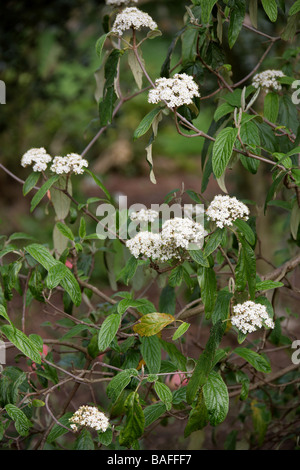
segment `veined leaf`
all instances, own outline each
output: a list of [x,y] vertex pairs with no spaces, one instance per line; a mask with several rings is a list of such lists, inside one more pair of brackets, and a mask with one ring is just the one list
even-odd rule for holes
[[203,387],[203,393],[205,404],[207,408],[210,422],[213,427],[223,422],[227,415],[229,407],[229,399],[228,390],[226,385],[221,376],[216,371],[212,371],[209,375],[207,380]]
[[271,367],[269,362],[261,355],[247,348],[237,347],[233,352],[241,357],[251,364],[255,369],[261,372],[266,373],[270,373],[271,371]]
[[21,331],[16,328],[12,325],[1,325],[0,329],[10,342],[12,342],[25,356],[29,358],[36,363],[41,364],[41,357],[38,348],[35,343],[31,340]]
[[99,330],[98,339],[98,347],[100,352],[102,352],[106,350],[106,349],[110,344],[114,338],[119,328],[121,320],[121,315],[119,314],[111,314],[105,319],[101,326],[101,329]]
[[141,336],[150,336],[155,335],[161,331],[164,328],[176,319],[170,314],[154,312],[155,313],[150,313],[143,316],[140,320],[138,324],[133,327],[134,332],[138,333]]
[[139,402],[139,396],[137,392],[131,392],[127,398],[125,403],[126,417],[126,423],[120,434],[119,441],[122,446],[130,447],[135,440],[142,436],[144,429],[145,423],[145,419],[142,408]]
[[235,141],[237,137],[238,133],[238,129],[226,127],[218,135],[214,144],[213,148],[212,163],[213,171],[216,178],[220,178],[227,166],[231,157]]

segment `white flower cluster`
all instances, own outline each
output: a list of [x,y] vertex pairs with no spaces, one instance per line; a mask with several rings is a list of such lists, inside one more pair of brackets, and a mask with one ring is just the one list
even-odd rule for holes
[[127,5],[131,3],[138,3],[138,0],[106,0],[106,4],[108,5],[119,6],[123,5]]
[[149,91],[148,98],[148,102],[151,103],[156,104],[162,101],[166,102],[167,106],[171,108],[179,107],[185,104],[187,105],[192,103],[192,98],[200,96],[199,90],[197,85],[192,77],[184,73],[180,74],[176,74],[171,78],[167,78],[163,77],[156,80],[155,83],[155,88]]
[[143,255],[154,260],[159,260],[162,262],[170,260],[174,258],[181,259],[183,254],[181,251],[189,249],[190,244],[195,244],[199,247],[202,246],[203,238],[207,233],[201,225],[188,218],[176,218],[168,220],[163,223],[161,233],[155,233],[144,231],[139,232],[135,237],[127,241],[126,244],[133,256],[137,258],[141,255]]
[[168,220],[162,225],[161,237],[164,242],[172,245],[177,248],[188,250],[190,244],[194,244],[200,247],[202,246],[204,237],[208,234],[207,233],[202,225],[188,218],[182,218],[176,217],[173,219]]
[[76,431],[78,430],[78,426],[83,426],[88,427],[97,431],[105,432],[109,426],[109,421],[105,414],[99,411],[96,407],[83,405],[77,410],[69,420],[72,424],[71,423],[71,428]]
[[218,227],[222,228],[225,226],[231,226],[233,221],[240,218],[246,220],[248,219],[249,211],[248,207],[237,199],[236,197],[232,197],[220,195],[216,195],[213,200],[209,206],[206,212],[208,218],[214,221]]
[[137,258],[141,255],[145,256],[154,260],[159,260],[162,262],[167,261],[173,258],[180,258],[179,252],[170,245],[165,244],[159,234],[146,231],[141,231],[133,238],[127,241],[126,245],[129,249],[132,255]]
[[60,174],[67,174],[71,173],[80,174],[84,173],[84,168],[88,167],[88,161],[84,159],[79,155],[74,153],[72,153],[65,156],[66,157],[57,156],[54,158],[53,163],[50,168],[53,173]]
[[29,150],[22,156],[21,163],[23,167],[34,164],[33,167],[33,171],[35,172],[39,172],[44,171],[47,169],[47,165],[52,159],[52,157],[46,152],[45,148],[33,148]]
[[266,71],[256,74],[253,78],[252,85],[256,88],[263,88],[267,93],[272,90],[276,91],[280,91],[282,88],[281,84],[277,81],[277,78],[285,76],[283,72],[278,70],[266,70]]
[[123,32],[132,28],[136,30],[140,30],[143,27],[149,28],[150,30],[154,30],[158,27],[156,22],[146,13],[142,11],[135,7],[128,7],[116,16],[116,18],[111,31],[121,36],[123,35]]
[[143,222],[154,222],[154,221],[159,215],[160,214],[156,211],[151,209],[141,209],[141,210],[137,212],[133,212],[130,214],[130,218],[132,221]]
[[247,301],[242,304],[238,304],[233,307],[234,316],[231,317],[231,324],[237,327],[243,334],[251,333],[264,326],[270,328],[274,329],[274,321],[270,318],[264,305],[254,303],[253,301]]

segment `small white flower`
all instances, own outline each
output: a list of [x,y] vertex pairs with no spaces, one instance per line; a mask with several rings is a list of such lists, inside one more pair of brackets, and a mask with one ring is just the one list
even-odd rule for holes
[[73,430],[77,431],[79,426],[84,426],[98,431],[105,432],[109,426],[109,421],[105,414],[99,411],[96,407],[83,405],[77,410],[69,420],[71,424],[70,426]]
[[60,156],[55,157],[52,164],[50,168],[51,171],[57,174],[70,174],[68,173],[83,174],[84,172],[84,168],[88,167],[88,161],[84,159],[79,155],[74,153],[70,153],[64,157]]
[[247,301],[242,304],[238,304],[233,307],[233,312],[234,314],[231,318],[231,324],[245,334],[253,332],[260,328],[265,327],[273,329],[274,327],[274,322],[269,316],[265,306],[261,304],[251,301]]
[[279,70],[266,70],[266,71],[256,74],[253,78],[252,85],[256,88],[263,88],[267,93],[273,90],[276,91],[280,91],[282,88],[281,84],[278,82],[277,78],[285,76],[283,72]]
[[142,11],[135,7],[129,7],[120,12],[116,17],[114,24],[111,31],[121,36],[122,36],[124,31],[126,31],[132,28],[136,30],[140,30],[143,27],[153,30],[157,29],[157,23],[146,13]]
[[149,91],[148,98],[148,102],[151,103],[156,104],[162,101],[166,102],[167,106],[170,108],[179,107],[185,104],[187,105],[192,103],[193,97],[199,97],[200,95],[199,90],[197,85],[192,77],[184,73],[180,74],[176,74],[171,78],[167,78],[163,77],[156,80],[155,83],[155,88]]
[[47,165],[52,159],[52,157],[46,152],[45,148],[33,148],[29,150],[22,156],[21,163],[23,167],[34,164],[33,167],[33,171],[36,172],[41,172],[46,170],[47,169]]
[[106,0],[106,4],[108,5],[119,6],[123,5],[127,5],[131,3],[138,3],[138,0]]
[[141,210],[137,212],[133,212],[130,214],[130,218],[132,221],[143,222],[154,222],[154,221],[159,215],[160,214],[156,211],[151,209],[144,210],[146,209],[141,209]]
[[248,207],[237,199],[236,197],[232,197],[220,195],[216,195],[213,200],[209,206],[206,212],[208,218],[214,221],[218,227],[222,228],[225,226],[231,226],[233,221],[240,218],[241,219],[248,220],[249,211]]

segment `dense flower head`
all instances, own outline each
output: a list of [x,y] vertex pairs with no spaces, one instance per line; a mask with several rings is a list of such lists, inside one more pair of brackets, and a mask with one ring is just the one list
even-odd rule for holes
[[35,172],[39,172],[44,171],[47,169],[47,165],[52,159],[52,157],[46,152],[45,148],[41,147],[43,148],[33,148],[27,151],[22,157],[21,162],[22,167],[26,167],[33,164],[33,171]]
[[106,0],[106,4],[108,5],[117,6],[127,5],[131,3],[138,3],[138,0]]
[[186,251],[191,248],[195,248],[194,243],[198,249],[202,246],[204,236],[207,234],[202,225],[188,218],[182,218],[176,217],[163,222],[161,233],[154,233],[146,231],[142,231],[126,242],[126,245],[129,249],[132,255],[137,258],[141,255],[153,259],[151,260],[167,261],[174,258],[181,259]]
[[54,159],[52,164],[50,168],[53,173],[60,174],[67,174],[71,173],[80,174],[84,173],[84,168],[88,167],[88,161],[84,159],[79,155],[75,153],[71,153],[63,157],[61,156],[56,156]]
[[238,304],[233,307],[233,312],[234,314],[231,318],[231,324],[245,334],[253,332],[260,328],[264,326],[270,328],[274,329],[274,321],[270,318],[264,305],[251,301],[247,301],[242,304]]
[[168,243],[174,245],[174,247],[183,249],[188,250],[190,244],[194,244],[199,245],[199,249],[202,246],[204,237],[207,233],[202,225],[196,222],[189,218],[183,218],[175,217],[164,222],[162,226],[161,237],[164,243]]
[[225,226],[231,226],[233,221],[240,218],[246,220],[248,219],[249,211],[248,207],[240,201],[235,197],[226,196],[220,195],[216,195],[213,200],[209,206],[206,212],[208,218],[214,221],[218,227],[222,228]]
[[193,97],[199,97],[200,95],[198,88],[198,86],[195,82],[192,76],[191,76],[184,73],[180,74],[176,74],[171,78],[167,78],[163,77],[156,80],[155,83],[155,88],[149,91],[148,98],[148,102],[151,103],[156,104],[162,101],[166,102],[167,106],[171,108],[179,107],[185,104],[188,105],[192,103]]
[[136,212],[132,212],[130,215],[130,219],[133,221],[142,222],[154,222],[154,220],[158,218],[159,214],[157,211],[150,209],[142,209]]
[[157,29],[157,24],[151,17],[151,16],[135,7],[127,7],[122,12],[117,15],[114,23],[112,28],[112,32],[122,36],[124,31],[126,31],[132,28],[136,30],[140,30],[143,27],[153,30]]
[[71,428],[76,431],[78,430],[78,426],[83,426],[88,427],[97,431],[105,432],[109,426],[109,421],[105,414],[99,411],[96,407],[92,406],[83,405],[77,410],[69,420],[71,424]]
[[284,77],[284,73],[282,71],[278,70],[266,70],[266,71],[256,74],[253,78],[252,85],[256,88],[263,88],[267,93],[272,90],[276,91],[280,91],[282,88],[281,84],[278,82],[277,78]]

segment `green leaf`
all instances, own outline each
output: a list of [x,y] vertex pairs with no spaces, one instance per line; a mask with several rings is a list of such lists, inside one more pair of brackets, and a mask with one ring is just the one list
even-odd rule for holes
[[161,346],[159,340],[157,336],[152,336],[148,337],[146,336],[141,338],[141,353],[144,360],[148,369],[150,374],[154,374],[159,373],[161,365]]
[[272,22],[276,22],[278,13],[277,5],[276,0],[262,0],[262,4],[265,11],[267,15]]
[[275,123],[277,119],[279,110],[279,98],[277,93],[269,92],[268,94],[267,92],[264,102],[264,117],[270,121],[270,122]]
[[8,404],[4,407],[9,416],[13,419],[17,432],[22,436],[27,436],[28,434],[29,428],[33,426],[31,422],[26,416],[23,411],[16,407],[16,406],[12,404]]
[[[143,71],[137,58],[133,50],[129,48],[128,55],[128,64],[132,72],[134,78],[139,90],[143,89],[142,88],[143,82],[143,75],[144,77]],[[141,62],[145,65],[144,61],[141,55],[141,51],[140,49],[139,54]]]
[[207,381],[203,387],[203,393],[205,404],[207,408],[209,417],[210,424],[214,427],[224,421],[228,413],[229,405],[229,400],[228,391],[227,387],[222,378],[216,371],[212,371],[208,377]]
[[214,307],[216,298],[217,288],[216,274],[212,268],[201,268],[203,269],[197,273],[199,273],[202,271],[202,275],[198,275],[198,280],[201,291],[201,299],[204,305],[205,311],[205,316],[207,320],[211,317]]
[[74,241],[74,236],[71,229],[65,224],[60,222],[57,222],[56,227],[57,225],[58,230],[67,238],[70,240]]
[[67,269],[68,269],[66,266],[61,263],[57,263],[57,264],[53,266],[49,269],[47,278],[46,279],[46,284],[49,289],[53,289],[59,285],[64,277],[65,277]]
[[187,386],[187,402],[191,404],[194,400],[200,387],[202,387],[206,382],[213,366],[214,362],[215,355],[220,343],[226,327],[226,324],[219,320],[211,329],[210,336],[208,340],[204,350],[201,354],[196,364],[196,366],[192,376]]
[[122,392],[129,383],[131,381],[131,377],[137,377],[139,372],[135,369],[131,368],[118,373],[110,382],[108,386],[106,391],[108,398],[110,398],[113,402],[117,401],[118,398]]
[[232,352],[238,355],[244,359],[248,362],[257,370],[264,373],[269,373],[271,372],[271,368],[270,364],[265,357],[251,350],[246,348],[238,347]]
[[90,432],[85,428],[83,428],[80,433],[80,434],[76,440],[74,450],[94,450],[95,446],[94,445],[93,439]]
[[238,133],[238,129],[226,127],[218,135],[214,143],[213,148],[212,161],[213,171],[216,178],[220,178],[225,170],[228,164],[231,157],[235,141],[237,137]]
[[172,315],[164,313],[153,312],[145,315],[141,318],[138,324],[133,327],[134,332],[138,333],[141,336],[151,336],[155,335],[175,320],[175,319]]
[[175,289],[168,285],[162,289],[161,294],[159,300],[159,311],[167,313],[173,315],[175,314],[176,300]]
[[229,313],[230,301],[233,295],[233,294],[224,289],[218,292],[215,305],[214,310],[212,314],[212,320],[213,324],[214,324],[221,320],[222,321],[227,320],[229,316]]
[[28,177],[24,183],[23,188],[23,195],[25,196],[32,190],[34,186],[36,186],[41,175],[41,173],[37,172],[32,172]]
[[[53,269],[53,274],[59,275],[60,269],[64,271],[64,276],[62,280],[61,278],[60,284],[66,291],[70,296],[75,305],[79,306],[81,302],[81,291],[78,283],[74,276],[68,268],[62,263],[55,260],[44,246],[37,244],[33,244],[26,247],[26,251],[37,261],[49,272],[53,267],[59,265],[61,269],[57,268]],[[54,282],[54,276],[50,276],[51,281]]]
[[163,349],[166,351],[169,356],[172,363],[176,366],[177,370],[185,371],[186,369],[187,358],[177,349],[176,345],[160,339],[160,343]]
[[210,21],[210,17],[212,10],[214,6],[217,2],[217,0],[202,0],[200,1],[201,7],[201,14],[202,22],[205,26]]
[[171,271],[169,278],[169,285],[172,287],[180,286],[182,282],[184,273],[184,268],[181,264],[180,266],[178,266]]
[[289,11],[289,16],[290,16],[294,15],[300,11],[300,0],[297,0],[291,7]]
[[156,392],[159,398],[166,406],[167,410],[170,410],[172,405],[172,397],[173,399],[172,393],[169,387],[165,384],[158,381],[154,384],[155,393]]
[[165,404],[160,402],[161,403],[156,403],[152,405],[145,407],[143,411],[145,419],[145,428],[149,426],[158,419],[166,412],[166,408]]
[[189,329],[190,325],[189,323],[183,322],[177,329],[172,338],[173,341],[177,340],[180,337]]
[[135,141],[136,140],[145,134],[150,128],[152,124],[155,117],[162,111],[162,107],[157,107],[149,112],[142,120],[134,132],[133,136]]
[[25,247],[26,251],[40,264],[48,271],[53,266],[58,263],[57,262],[43,245],[37,244],[32,244]]
[[82,239],[84,239],[86,235],[86,226],[85,219],[82,217],[81,216],[80,222],[79,233],[79,237]]
[[139,402],[139,396],[137,392],[132,392],[127,398],[125,403],[126,417],[126,423],[124,428],[120,433],[119,441],[121,446],[131,447],[134,441],[141,437],[143,433],[145,424],[145,419],[142,408]]
[[104,432],[99,432],[98,430],[98,441],[102,444],[107,447],[108,446],[111,444],[113,437],[113,433],[111,428],[109,428]]
[[127,285],[128,285],[130,280],[132,279],[136,272],[139,262],[139,260],[133,256],[131,256],[127,262],[125,266],[121,271],[118,276],[118,280],[123,280],[126,286]]
[[204,401],[203,394],[203,390],[201,390],[198,397],[196,407],[191,410],[186,427],[184,431],[184,438],[188,437],[191,433],[203,429],[208,423],[208,413],[207,408]]
[[98,347],[100,352],[102,352],[106,350],[109,346],[114,338],[119,328],[121,320],[121,315],[119,314],[112,314],[107,317],[106,318],[102,324],[98,334]]
[[12,325],[11,321],[7,313],[6,308],[2,305],[0,305],[0,316],[3,317]]
[[102,55],[102,53],[103,47],[106,40],[109,35],[109,33],[105,34],[103,34],[97,41],[95,46],[97,55],[100,59]]
[[257,13],[258,7],[257,2],[258,4],[257,0],[250,0],[249,5],[249,13],[251,22],[255,29],[256,28],[257,30]]
[[204,251],[198,250],[189,250],[189,254],[194,261],[201,266],[207,267],[207,268],[209,267],[209,263],[206,257],[203,252]]
[[12,342],[25,356],[29,358],[36,363],[41,364],[41,357],[38,349],[35,343],[31,340],[21,331],[11,325],[1,325],[0,329],[10,342]]
[[9,241],[20,240],[33,240],[36,238],[28,234],[21,232],[15,232],[9,237]]
[[[49,434],[47,438],[47,443],[51,443],[60,437],[68,432],[68,430],[61,426],[55,423]],[[71,431],[69,419],[73,416],[73,412],[68,412],[62,416],[58,421],[64,426],[68,427]]]
[[72,185],[71,178],[68,178],[68,175],[60,175],[55,185],[55,188],[52,187],[50,190],[51,201],[53,205],[57,219],[58,220],[64,220],[68,216],[71,204],[71,199],[63,191],[67,188],[68,193],[72,196]]
[[224,233],[224,229],[218,228],[208,237],[210,238],[206,239],[206,243],[203,252],[204,257],[207,257],[216,250],[221,243],[223,238]]
[[108,199],[113,205],[114,203],[114,202],[109,192],[105,186],[99,178],[91,171],[87,169],[85,169],[85,172],[91,176],[97,185],[99,187],[100,187]]
[[283,286],[285,285],[281,282],[274,281],[268,280],[264,280],[266,281],[258,282],[256,284],[256,291],[264,291],[278,288]]
[[243,236],[249,244],[253,246],[254,245],[256,240],[255,235],[253,231],[247,222],[241,219],[238,219],[233,222],[234,225]]
[[32,199],[30,211],[33,212],[33,211],[46,194],[47,192],[55,182],[59,179],[59,175],[55,175],[53,176],[47,180],[37,192]]
[[[236,277],[243,274],[248,284],[249,293],[252,300],[255,296],[256,278],[256,258],[255,254],[253,250],[246,240],[241,236],[239,236],[239,240],[241,245],[239,257],[239,261],[236,268]],[[238,290],[243,290],[242,285]],[[243,273],[240,272],[243,271]]]
[[237,0],[234,2],[234,6],[231,10],[230,16],[230,20],[228,34],[228,40],[229,46],[231,49],[234,45],[238,37],[241,30],[246,11],[245,6],[245,1],[243,0]]

